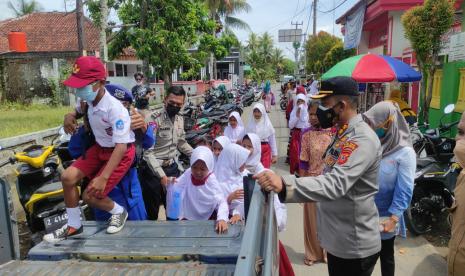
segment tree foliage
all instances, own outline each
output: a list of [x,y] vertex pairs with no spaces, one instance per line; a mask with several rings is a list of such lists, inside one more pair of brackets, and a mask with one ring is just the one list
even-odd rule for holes
[[252,33],[249,36],[248,43],[243,51],[246,61],[251,67],[250,77],[254,80],[259,81],[270,79],[277,79],[279,75],[284,73],[285,69],[289,69],[289,63],[284,56],[282,50],[275,47],[273,39],[269,33],[265,32],[262,36]]
[[351,56],[355,55],[355,50],[343,50],[343,44],[341,39],[326,32],[320,31],[316,36],[310,35],[305,46],[306,52],[306,70],[310,73],[321,74],[330,69],[334,65],[341,60]]
[[426,0],[423,5],[415,7],[407,11],[402,17],[402,21],[405,31],[405,35],[410,41],[413,49],[416,55],[419,68],[423,75],[421,90],[421,100],[423,104],[420,110],[421,118],[427,123],[429,119],[428,116],[430,103],[432,98],[432,88],[433,90],[432,80],[436,69],[436,65],[441,47],[441,36],[452,26],[454,19],[454,1],[448,0]]
[[36,12],[43,10],[42,9],[41,5],[35,0],[29,0],[31,1],[23,0],[17,0],[16,3],[9,1],[8,4],[9,9],[14,12],[15,16],[18,17],[28,14]]
[[[120,54],[123,49],[130,46],[136,50],[137,57],[155,66],[157,71],[161,73],[167,86],[171,81],[171,75],[175,69],[185,66],[189,69],[183,72],[183,77],[196,76],[208,57],[208,53],[213,52],[216,58],[221,59],[227,55],[229,48],[237,42],[232,38],[226,35],[217,38],[212,34],[216,23],[209,19],[208,12],[203,2],[198,0],[128,0],[121,2],[118,8],[118,15],[123,24],[135,24],[136,27],[123,28],[114,37],[109,46],[109,55],[113,58]],[[146,3],[147,10],[145,10],[147,27],[141,29],[140,22],[141,10]]]

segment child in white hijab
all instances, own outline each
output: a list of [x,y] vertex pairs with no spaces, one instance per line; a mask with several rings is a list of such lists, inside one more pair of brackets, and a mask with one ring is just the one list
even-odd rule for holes
[[204,146],[199,146],[193,150],[190,161],[191,167],[182,174],[178,179],[172,181],[167,185],[176,185],[179,190],[182,191],[182,205],[180,218],[188,220],[203,220],[216,219],[216,230],[220,233],[227,231],[228,226],[227,222],[229,212],[227,203],[217,179],[213,173],[214,161],[213,154],[210,149]]
[[[262,165],[260,161],[261,151],[261,145],[259,137],[253,133],[249,133],[244,136],[242,142],[242,146],[246,149],[250,151],[250,153],[245,166],[246,170],[251,174],[258,174],[267,169]],[[287,218],[287,210],[285,204],[281,203],[277,194],[274,194],[274,206],[277,220],[278,228],[280,232],[285,230]]]
[[228,137],[224,136],[218,136],[212,143],[212,149],[214,156],[215,164],[221,152],[225,147],[231,143]]
[[229,121],[228,125],[224,130],[224,135],[230,139],[231,143],[235,143],[240,140],[241,140],[245,133],[245,129],[240,115],[238,112],[234,111],[229,116],[228,122]]
[[218,181],[222,187],[224,195],[227,199],[231,216],[230,223],[235,224],[244,218],[244,202],[243,198],[244,194],[243,187],[243,173],[245,169],[245,165],[249,155],[250,151],[236,144],[230,144],[224,148],[219,157],[215,169],[215,174],[217,177]]
[[261,162],[265,168],[270,168],[272,163],[276,163],[277,157],[278,152],[276,142],[275,131],[270,119],[269,118],[264,106],[260,103],[256,103],[253,108],[253,113],[249,121],[248,125],[246,129],[247,133],[255,133],[259,137],[261,144]]
[[295,98],[295,103],[292,111],[290,115],[289,124],[289,128],[291,131],[291,138],[289,148],[289,169],[291,174],[298,172],[299,164],[299,159],[301,136],[301,131],[309,127],[309,119],[307,101],[307,96],[303,94],[297,94]]

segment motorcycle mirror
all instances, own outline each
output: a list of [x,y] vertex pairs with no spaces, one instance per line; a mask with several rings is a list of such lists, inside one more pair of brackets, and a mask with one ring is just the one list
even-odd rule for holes
[[444,109],[444,114],[449,114],[453,112],[455,108],[455,104],[451,104],[447,105]]

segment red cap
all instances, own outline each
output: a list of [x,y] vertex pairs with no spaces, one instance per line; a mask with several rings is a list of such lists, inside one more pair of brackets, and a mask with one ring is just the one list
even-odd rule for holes
[[106,79],[106,72],[105,68],[103,64],[100,60],[93,56],[82,56],[76,60],[74,65],[72,75],[68,79],[63,82],[64,85],[74,88],[81,88],[94,82],[97,81]]

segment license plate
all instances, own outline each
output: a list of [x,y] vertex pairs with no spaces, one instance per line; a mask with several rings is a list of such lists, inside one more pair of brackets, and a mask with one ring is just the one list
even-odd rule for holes
[[46,233],[50,233],[66,224],[68,220],[68,216],[66,212],[64,212],[59,214],[48,217],[44,219],[44,224]]

